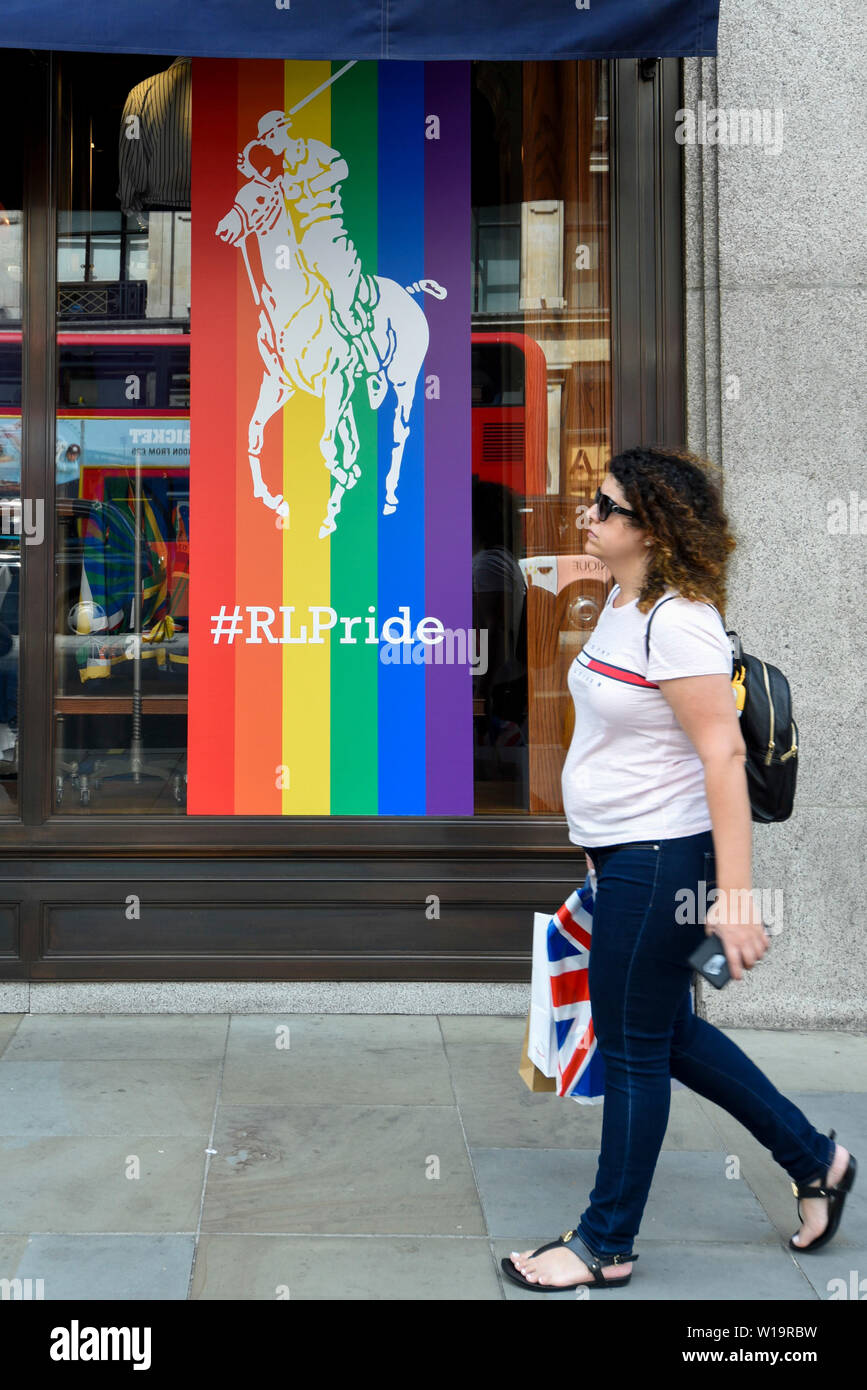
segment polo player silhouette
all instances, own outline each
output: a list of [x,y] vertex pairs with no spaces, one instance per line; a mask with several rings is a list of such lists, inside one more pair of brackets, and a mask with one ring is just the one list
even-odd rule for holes
[[[272,181],[280,179],[285,202],[294,206],[293,221],[300,251],[309,267],[330,287],[333,324],[343,336],[350,339],[366,378],[371,407],[377,409],[389,387],[371,335],[369,309],[378,302],[379,294],[374,278],[364,273],[355,246],[344,225],[339,186],[349,173],[347,162],[337,151],[318,139],[293,138],[289,133],[293,120],[283,112],[274,110],[265,114],[258,123],[257,138],[249,142],[238,158],[238,168],[245,176]],[[282,157],[280,172],[274,173],[274,156]],[[253,163],[251,153],[256,149],[269,151],[269,157],[259,153]]]

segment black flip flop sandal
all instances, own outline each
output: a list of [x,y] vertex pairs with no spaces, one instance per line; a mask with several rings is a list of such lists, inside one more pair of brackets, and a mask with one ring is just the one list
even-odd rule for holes
[[[850,1152],[847,1168],[836,1186],[828,1186],[827,1181],[828,1169],[822,1184],[817,1187],[802,1183],[798,1184],[792,1181],[792,1189],[797,1200],[798,1218],[803,1223],[800,1203],[801,1199],[813,1197],[824,1197],[828,1199],[828,1222],[824,1231],[807,1245],[796,1244],[791,1237],[788,1242],[789,1247],[798,1253],[805,1253],[817,1250],[829,1242],[838,1230],[842,1215],[846,1196],[853,1186],[857,1171],[857,1161]],[[837,1132],[833,1128],[829,1132],[829,1138],[834,1139]]]
[[552,1285],[528,1281],[517,1269],[508,1256],[501,1259],[501,1267],[509,1279],[525,1288],[537,1291],[555,1293],[580,1288],[610,1288],[621,1287],[629,1283],[633,1272],[621,1277],[606,1279],[602,1273],[603,1266],[626,1263],[637,1260],[640,1256],[633,1254],[629,1255],[599,1256],[592,1251],[575,1231],[570,1230],[565,1232],[557,1239],[532,1252],[532,1258],[560,1246],[567,1246],[585,1262],[593,1276],[593,1280],[566,1285]]

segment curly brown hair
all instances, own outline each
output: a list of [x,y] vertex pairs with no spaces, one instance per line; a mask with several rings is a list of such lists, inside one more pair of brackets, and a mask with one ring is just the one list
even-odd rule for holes
[[683,598],[714,603],[725,620],[728,556],[736,547],[723,506],[714,464],[696,455],[675,449],[636,447],[613,457],[607,468],[624,492],[628,506],[638,514],[627,523],[646,530],[653,542],[645,580],[636,607],[646,613],[668,586],[674,586]]

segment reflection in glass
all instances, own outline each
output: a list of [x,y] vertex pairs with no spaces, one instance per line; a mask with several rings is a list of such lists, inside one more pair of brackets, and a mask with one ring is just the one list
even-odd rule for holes
[[[21,567],[30,534],[35,538],[41,511],[22,499],[21,421],[22,375],[23,213],[22,142],[8,137],[0,147],[0,815],[15,815],[18,806],[19,716],[19,658]],[[19,55],[10,51],[0,55],[0,79],[9,111],[22,110],[25,101]]]
[[[58,409],[56,427],[57,533],[55,659],[55,808],[64,813],[185,814],[189,532],[189,169],[189,143],[175,148],[174,193],[167,205],[149,196],[153,142],[132,147],[127,134],[154,135],[142,118],[141,99],[166,66],[165,58],[78,54],[62,56],[63,183],[58,216]],[[187,62],[185,82],[175,84],[183,103],[189,99]]]
[[595,624],[611,580],[604,565],[584,553],[585,516],[610,456],[610,361],[607,64],[592,62],[473,63],[472,168],[474,308],[472,327],[473,557],[475,621],[489,630],[490,670],[473,678],[476,812],[562,813],[560,770],[571,735],[572,706],[566,682],[566,670]]

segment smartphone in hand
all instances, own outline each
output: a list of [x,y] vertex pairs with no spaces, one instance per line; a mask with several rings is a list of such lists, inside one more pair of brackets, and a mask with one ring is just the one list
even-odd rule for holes
[[706,980],[717,989],[723,988],[732,978],[722,941],[715,933],[711,933],[688,958],[688,962]]
[[732,979],[722,940],[715,933],[711,933],[688,958],[688,962],[712,985],[718,989],[722,988]]

